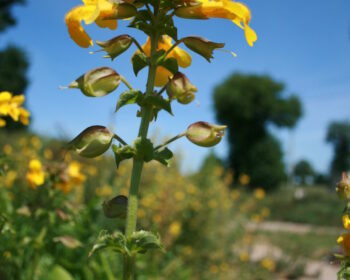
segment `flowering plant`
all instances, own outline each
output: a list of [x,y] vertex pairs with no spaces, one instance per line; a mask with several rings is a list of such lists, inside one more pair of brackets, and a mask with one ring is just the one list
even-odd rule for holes
[[[83,28],[82,22],[88,25],[94,23],[102,28],[117,29],[117,19],[130,19],[129,27],[138,29],[149,37],[143,46],[134,38],[127,34],[123,34],[104,42],[95,41],[106,53],[106,57],[114,60],[134,44],[137,49],[131,59],[135,76],[143,69],[148,67],[148,75],[145,91],[134,89],[123,75],[108,67],[102,67],[86,72],[67,87],[80,89],[83,94],[89,97],[102,97],[111,93],[118,88],[121,82],[129,89],[120,95],[116,105],[116,111],[129,104],[137,104],[140,108],[137,115],[141,120],[138,136],[132,144],[126,143],[120,136],[103,126],[90,126],[69,143],[70,148],[82,156],[90,158],[97,157],[112,147],[117,167],[126,159],[133,159],[133,165],[129,193],[128,197],[120,195],[104,203],[103,208],[107,218],[126,218],[125,233],[120,232],[110,233],[103,231],[91,252],[92,254],[98,250],[108,248],[123,255],[124,264],[123,279],[134,279],[135,257],[152,249],[163,249],[159,236],[144,230],[136,231],[139,188],[142,170],[145,163],[155,160],[167,166],[173,154],[167,145],[185,135],[195,145],[210,147],[220,142],[226,126],[199,122],[190,125],[186,131],[177,135],[159,146],[155,146],[147,136],[150,123],[156,120],[159,112],[163,110],[173,115],[171,106],[174,99],[181,104],[187,104],[194,100],[197,89],[179,69],[189,67],[192,61],[191,56],[178,46],[183,43],[186,47],[210,61],[214,50],[225,46],[223,44],[210,41],[204,38],[193,36],[178,38],[174,17],[205,20],[211,18],[222,18],[230,20],[244,30],[248,44],[252,46],[258,37],[249,26],[251,16],[248,8],[243,4],[229,0],[125,0],[121,1],[95,0],[83,0],[83,4],[72,9],[65,18],[70,36],[80,47],[87,48],[93,45],[93,41]],[[118,145],[112,143],[118,141]]]

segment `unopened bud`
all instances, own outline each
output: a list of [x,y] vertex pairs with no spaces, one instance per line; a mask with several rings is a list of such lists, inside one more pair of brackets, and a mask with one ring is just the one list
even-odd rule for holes
[[119,195],[110,200],[104,201],[102,206],[103,206],[104,215],[108,218],[116,218],[125,219],[126,217],[127,212],[128,198],[122,195]]
[[76,151],[80,155],[84,157],[91,158],[101,155],[108,150],[111,145],[114,135],[114,134],[109,131],[106,127],[102,126],[91,126],[86,129],[82,132],[74,139],[68,144],[70,148]]
[[210,147],[215,145],[219,143],[221,140],[224,134],[224,130],[228,127],[224,125],[218,125],[210,124],[206,122],[198,122],[193,124],[188,127],[186,133],[186,137],[193,143],[199,146],[206,147]]
[[100,67],[102,68],[97,68],[86,73],[73,82],[67,87],[72,88],[79,88],[84,95],[91,97],[101,97],[106,95],[114,91],[119,86],[121,79],[120,75],[112,69],[107,67]]
[[209,63],[211,58],[213,58],[213,54],[212,56],[214,50],[220,48],[222,48],[226,45],[223,43],[218,43],[212,42],[204,38],[193,36],[189,37],[187,37],[183,39],[184,44],[190,49],[195,52],[202,56],[203,56]]
[[133,41],[132,37],[128,35],[120,35],[110,40],[102,42],[103,41],[96,41],[96,44],[103,48],[103,50],[107,52],[108,54],[109,55],[105,57],[110,57],[112,60],[124,52],[129,48]]
[[172,78],[169,82],[166,88],[167,93],[170,99],[177,99],[178,102],[182,104],[187,104],[194,100],[195,94],[196,91],[197,93],[197,88],[193,85],[183,73],[179,72],[177,72]]
[[336,185],[336,191],[341,199],[350,199],[350,181],[346,172],[343,172],[342,175],[342,180],[338,183]]

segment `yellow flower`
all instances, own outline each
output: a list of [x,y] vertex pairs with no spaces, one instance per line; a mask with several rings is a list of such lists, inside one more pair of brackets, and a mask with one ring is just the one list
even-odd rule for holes
[[276,266],[275,262],[271,259],[267,258],[263,258],[265,259],[261,260],[261,262],[260,262],[262,267],[263,267],[269,271],[274,271],[276,267]]
[[45,179],[45,175],[43,171],[41,162],[39,160],[33,159],[35,160],[31,160],[29,164],[29,169],[26,175],[26,178],[32,189],[36,189],[37,186],[40,186],[44,184]]
[[[20,121],[22,124],[27,125],[29,124],[29,119],[30,113],[25,109],[21,107],[24,103],[25,99],[24,95],[19,95],[13,96],[10,92],[4,91],[0,93],[0,116],[9,116],[15,121]],[[6,125],[6,121],[0,118],[0,127],[2,127]]]
[[259,199],[259,200],[264,198],[265,197],[265,193],[264,189],[260,188],[256,188],[258,189],[255,189],[254,193],[254,197],[257,199]]
[[74,161],[68,165],[68,175],[70,179],[70,182],[76,185],[80,185],[85,181],[86,177],[86,176],[81,173],[81,165],[79,162],[75,161]]
[[[192,59],[190,55],[185,51],[179,47],[175,47],[168,55],[167,57],[171,57],[176,59],[180,67],[185,68],[191,65]],[[168,81],[173,75],[170,71],[163,67],[159,66],[156,71],[155,86],[159,87],[165,85]],[[159,40],[157,50],[163,50],[167,51],[172,47],[171,38],[168,36],[161,36],[163,37]],[[142,48],[147,56],[150,56],[151,48],[151,41],[149,37],[147,41],[142,47]],[[135,52],[139,54],[139,50]]]
[[94,21],[99,26],[103,28],[107,27],[113,30],[117,28],[117,20],[103,19],[114,14],[117,8],[115,5],[107,0],[83,0],[84,5],[77,6],[68,12],[65,17],[65,21],[68,28],[68,31],[71,37],[80,47],[87,48],[93,45],[93,41],[85,31],[81,23],[83,21],[87,24],[92,24]]
[[348,234],[345,234],[341,236],[337,239],[337,243],[342,246],[343,246],[346,256],[350,256],[350,233],[346,233]]
[[174,222],[170,224],[169,229],[168,231],[171,236],[176,237],[181,233],[182,227],[180,222],[176,221],[174,221]]
[[245,5],[241,3],[228,0],[195,0],[201,4],[197,5],[180,7],[175,10],[175,14],[180,17],[185,18],[199,19],[218,18],[228,19],[230,20],[244,30],[246,39],[249,45],[252,46],[257,39],[257,35],[253,29],[249,27],[249,23],[251,19],[251,14],[249,9]]
[[239,255],[239,258],[241,262],[247,262],[249,259],[249,255],[245,250],[243,253],[242,251]]
[[239,183],[244,186],[249,184],[250,182],[250,178],[246,173],[245,175],[244,173],[240,175],[238,181],[239,179]]
[[345,229],[350,230],[350,218],[348,214],[346,214],[342,216],[342,221]]

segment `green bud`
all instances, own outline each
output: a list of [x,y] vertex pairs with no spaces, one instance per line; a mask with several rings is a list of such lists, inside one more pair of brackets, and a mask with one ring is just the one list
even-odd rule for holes
[[336,185],[336,191],[341,199],[350,199],[350,181],[346,172],[343,172],[342,175],[342,180],[338,183]]
[[111,58],[112,60],[127,50],[131,45],[133,41],[133,38],[128,35],[120,35],[110,40],[102,42],[103,41],[96,41],[96,44],[103,48],[103,50],[107,52],[108,54],[107,58]]
[[202,56],[203,56],[209,63],[211,58],[213,58],[213,51],[218,48],[222,48],[226,45],[223,43],[218,43],[212,42],[206,39],[201,37],[191,36],[192,37],[187,37],[183,39],[182,38],[183,42],[188,48]]
[[167,85],[166,90],[168,95],[170,99],[177,99],[178,102],[182,104],[187,104],[194,100],[195,94],[196,91],[197,93],[197,88],[193,85],[183,73],[179,72],[177,72],[172,78]]
[[114,134],[109,131],[106,127],[102,126],[91,126],[86,129],[82,132],[68,144],[70,148],[76,151],[81,156],[89,158],[93,158],[101,155],[108,150],[111,145]]
[[209,147],[213,146],[217,144],[221,141],[222,137],[227,126],[223,125],[218,125],[210,124],[206,122],[198,122],[193,124],[188,127],[186,133],[186,137],[193,143],[199,146],[205,147]]
[[104,215],[108,218],[117,218],[124,219],[126,218],[127,210],[128,200],[127,196],[119,195],[111,199],[103,202],[103,207]]
[[67,87],[72,88],[79,88],[84,95],[91,97],[101,97],[106,95],[114,91],[119,85],[121,80],[120,76],[117,72],[110,68],[106,67],[100,67],[102,68],[97,68],[86,73],[73,82]]

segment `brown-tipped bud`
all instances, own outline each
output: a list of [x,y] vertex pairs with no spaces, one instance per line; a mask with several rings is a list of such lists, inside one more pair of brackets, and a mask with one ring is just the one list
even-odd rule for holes
[[136,15],[137,13],[137,9],[133,4],[127,3],[119,3],[114,5],[116,7],[113,11],[113,13],[108,13],[108,15],[102,17],[103,20],[120,19],[125,19],[130,18]]
[[209,63],[211,58],[213,58],[213,53],[214,49],[222,48],[226,45],[223,43],[217,43],[213,42],[201,37],[191,36],[183,39],[184,44],[190,49],[195,52],[202,56],[203,56]]
[[103,41],[96,41],[96,44],[103,48],[103,50],[107,52],[109,56],[105,56],[111,58],[112,60],[127,50],[131,45],[133,41],[133,38],[128,35],[120,35],[110,40],[102,42]]
[[114,134],[109,131],[106,127],[102,126],[91,126],[86,129],[82,132],[68,144],[70,148],[76,151],[81,156],[89,158],[93,158],[101,155],[108,150],[111,145],[114,135]]
[[68,87],[71,88],[79,88],[84,95],[91,97],[101,97],[106,95],[114,91],[119,86],[121,79],[120,75],[112,69],[107,67],[100,67],[102,68],[97,68],[86,73],[71,83]]
[[108,201],[104,201],[102,206],[103,206],[104,215],[108,218],[117,218],[124,219],[126,218],[127,210],[128,198],[122,195],[119,195]]
[[341,199],[350,199],[350,180],[347,173],[345,172],[343,172],[342,175],[342,180],[338,183],[336,185],[336,191]]
[[166,88],[167,93],[170,99],[177,99],[178,102],[182,104],[187,104],[194,100],[196,91],[197,93],[197,88],[193,85],[183,73],[179,72],[177,72],[171,79],[168,84]]
[[193,143],[199,146],[206,147],[211,147],[217,144],[221,141],[222,137],[227,126],[223,125],[218,125],[210,124],[206,122],[198,122],[193,124],[188,127],[186,133],[186,137]]

